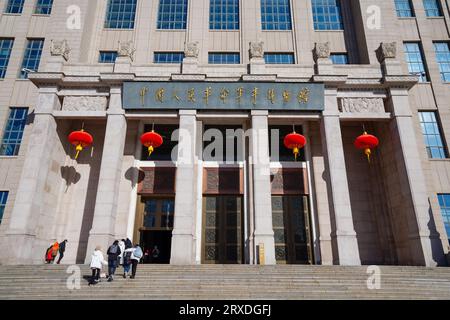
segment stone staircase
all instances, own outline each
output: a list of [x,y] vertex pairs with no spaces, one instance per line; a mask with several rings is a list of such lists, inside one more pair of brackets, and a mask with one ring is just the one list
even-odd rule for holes
[[89,299],[129,299],[138,300],[149,299],[206,300],[211,299],[224,300],[323,299],[450,299],[450,268],[396,267],[381,267],[381,288],[377,290],[369,290],[367,286],[368,273],[366,267],[320,266],[265,266],[221,265],[182,266],[156,265],[139,265],[136,279],[124,279],[120,276],[123,268],[119,268],[115,280],[109,283],[104,280],[95,286],[88,286],[89,267],[84,265],[78,266],[81,271],[80,289],[69,290],[66,283],[70,275],[67,271],[68,266],[60,265],[40,265],[38,266],[0,266],[0,299]]

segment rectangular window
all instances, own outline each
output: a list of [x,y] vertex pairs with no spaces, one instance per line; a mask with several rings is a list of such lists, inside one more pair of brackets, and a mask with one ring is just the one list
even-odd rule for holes
[[187,21],[187,14],[188,0],[160,0],[159,4],[159,8],[157,25],[157,29],[186,29]]
[[411,1],[412,0],[395,0],[395,5],[398,18],[399,17],[414,17],[414,13],[413,8]]
[[30,71],[34,71],[34,72],[38,71],[41,56],[44,42],[44,39],[29,39],[25,52],[20,73],[20,78],[25,79],[27,78]]
[[448,42],[435,42],[434,45],[436,56],[437,62],[439,66],[440,70],[441,78],[444,82],[450,82],[450,46]]
[[35,10],[35,14],[37,14],[50,15],[52,10],[53,0],[38,0],[36,6]]
[[290,0],[261,0],[261,8],[262,30],[292,30],[291,14],[290,7]]
[[99,59],[99,63],[115,63],[116,57],[117,59],[118,53],[115,51],[100,51]]
[[14,41],[13,39],[5,39],[0,38],[0,78],[4,78],[6,74],[7,69],[11,53]]
[[432,159],[444,159],[448,157],[448,156],[442,137],[440,127],[437,120],[436,112],[432,111],[424,111],[419,113],[419,117],[423,135],[429,158]]
[[137,0],[109,0],[108,3],[106,19],[105,24],[105,28],[118,29],[134,29],[135,18],[136,12]]
[[26,0],[8,0],[8,2],[6,8],[5,13],[14,14],[21,14],[23,10],[24,2]]
[[344,30],[342,15],[341,10],[341,5],[340,0],[312,0],[312,4],[314,24],[314,30]]
[[428,75],[425,66],[423,57],[422,50],[419,43],[413,43],[404,43],[404,49],[409,71],[410,74],[419,76],[419,82],[428,82]]
[[331,54],[330,57],[334,65],[335,64],[349,64],[348,57],[348,55],[346,54]]
[[154,55],[154,63],[182,63],[184,57],[184,53],[182,52],[155,52]]
[[28,108],[10,108],[10,112],[0,147],[0,156],[18,156],[20,147],[27,118]]
[[238,53],[209,53],[208,59],[208,63],[211,64],[240,64],[240,54]]
[[427,17],[438,17],[443,16],[442,12],[441,7],[438,0],[423,0],[425,11]]
[[442,216],[445,228],[449,242],[450,244],[450,194],[438,194],[438,198]]
[[239,0],[210,0],[210,19],[209,21],[211,30],[239,30]]
[[6,205],[8,196],[8,192],[6,191],[0,191],[0,223],[1,225],[2,221]]
[[265,53],[264,55],[265,63],[268,64],[294,64],[294,54],[290,53]]

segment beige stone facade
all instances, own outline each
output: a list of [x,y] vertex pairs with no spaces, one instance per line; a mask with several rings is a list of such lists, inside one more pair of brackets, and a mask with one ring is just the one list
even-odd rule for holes
[[[426,110],[437,111],[444,141],[450,141],[450,84],[442,82],[433,46],[434,41],[450,41],[448,1],[441,0],[443,17],[426,18],[422,0],[413,0],[416,18],[397,18],[394,1],[342,0],[344,31],[315,31],[310,0],[291,0],[292,31],[262,31],[260,0],[240,0],[240,29],[232,31],[209,30],[209,0],[189,0],[186,30],[157,30],[158,1],[138,0],[134,29],[105,29],[104,24],[108,0],[54,1],[52,15],[34,15],[35,0],[26,0],[22,14],[0,14],[0,38],[14,38],[14,45],[5,78],[0,80],[0,129],[4,129],[11,107],[29,107],[29,116],[18,157],[0,157],[0,191],[8,191],[9,195],[0,229],[0,264],[42,263],[45,250],[53,241],[69,240],[64,263],[85,263],[96,244],[106,248],[113,240],[128,237],[136,242],[138,199],[139,170],[146,167],[176,167],[174,228],[172,234],[171,264],[200,264],[203,260],[203,169],[215,165],[202,160],[202,126],[226,124],[261,130],[245,143],[245,158],[235,165],[243,170],[243,241],[244,264],[259,263],[263,251],[265,264],[276,264],[271,195],[271,171],[274,167],[304,169],[309,187],[308,200],[311,228],[312,263],[349,265],[376,264],[443,266],[448,264],[449,244],[437,196],[450,193],[450,159],[428,159],[417,112]],[[318,83],[325,83],[324,112],[255,110],[251,111],[153,110],[125,111],[122,104],[123,84],[127,81]],[[174,164],[140,160],[142,149],[139,139],[146,124],[177,124],[193,137]],[[308,141],[305,151],[305,161],[293,164],[270,163],[267,129],[270,125],[293,125],[301,126]],[[409,75],[402,42],[421,42],[430,80],[419,84],[415,75]],[[39,72],[29,74],[29,79],[17,79],[28,38],[45,38]],[[353,147],[353,140],[361,134],[363,123],[367,130],[379,137],[381,143],[369,165],[360,151]],[[70,132],[82,127],[95,138],[94,145],[75,160],[72,146],[66,140]],[[294,53],[294,65],[268,65],[258,52],[258,44],[264,52]],[[233,65],[208,65],[209,52],[239,52],[241,64]],[[153,52],[188,52],[182,64],[153,64]],[[116,63],[99,64],[99,51],[119,51]],[[329,53],[347,53],[352,64],[332,65]],[[258,164],[250,164],[249,157],[257,154],[266,160]],[[6,7],[6,0],[0,0],[0,9]],[[379,19],[380,25],[375,27],[372,19]],[[81,19],[77,29],[77,13]]]

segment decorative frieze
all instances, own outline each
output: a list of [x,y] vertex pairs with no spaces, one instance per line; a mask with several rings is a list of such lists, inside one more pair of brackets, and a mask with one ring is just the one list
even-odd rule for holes
[[105,111],[107,108],[107,98],[103,96],[68,96],[64,98],[62,110],[65,111]]
[[67,40],[55,41],[57,40],[51,40],[51,42],[50,51],[52,56],[61,56],[67,61],[68,61],[70,52],[71,50],[68,44]]
[[340,101],[340,111],[347,113],[385,113],[385,109],[384,102],[382,98],[341,98]]
[[253,42],[250,42],[249,46],[250,48],[250,57],[251,59],[256,58],[264,58],[264,42],[262,41],[255,42],[257,41]]

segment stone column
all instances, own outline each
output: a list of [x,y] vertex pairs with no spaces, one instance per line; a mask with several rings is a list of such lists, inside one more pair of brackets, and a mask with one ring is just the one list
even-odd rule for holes
[[190,265],[195,264],[195,238],[197,203],[197,178],[198,170],[196,164],[196,140],[198,128],[195,110],[180,110],[179,115],[179,122],[180,128],[178,151],[176,179],[176,193],[175,204],[174,227],[172,234],[171,264],[178,265]]
[[5,233],[7,238],[6,243],[0,248],[2,259],[8,264],[28,264],[33,263],[34,252],[41,249],[34,250],[37,233],[37,227],[41,213],[45,210],[44,201],[47,177],[52,163],[51,158],[58,139],[56,122],[52,114],[53,110],[60,110],[61,106],[57,94],[57,88],[52,87],[48,88],[40,88],[39,93],[32,130],[20,180],[9,226]]
[[122,166],[127,126],[125,115],[122,106],[121,87],[112,87],[110,93],[110,103],[107,115],[107,122],[98,186],[92,229],[91,229],[88,242],[88,247],[86,255],[86,262],[88,262],[95,247],[99,244],[105,252],[115,238],[115,223],[117,212],[120,184],[122,172]]
[[271,188],[270,173],[269,140],[268,115],[268,111],[251,111],[252,121],[252,132],[250,142],[251,163],[253,167],[253,199],[254,217],[255,231],[254,229],[255,264],[259,256],[257,248],[264,243],[265,260],[265,264],[270,265],[276,264],[275,251],[275,246],[272,216]]
[[424,265],[430,267],[446,264],[442,243],[434,227],[430,221],[432,213],[428,199],[428,193],[418,145],[417,143],[407,89],[403,88],[391,88],[390,91],[393,115],[397,132],[393,133],[397,135],[400,142],[395,155],[398,164],[402,164],[401,168],[402,172],[407,178],[408,183],[399,184],[402,189],[402,193],[410,199],[411,203],[407,205],[408,219],[407,223],[410,255],[410,263],[417,265]]
[[334,264],[343,265],[361,265],[360,261],[358,245],[354,229],[349,191],[343,147],[340,122],[337,101],[337,90],[327,88],[325,94],[325,109],[321,123],[321,130],[326,166],[331,212],[332,232],[331,236],[334,254],[333,255]]

